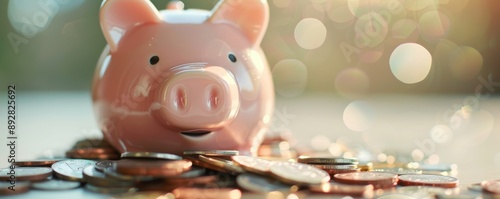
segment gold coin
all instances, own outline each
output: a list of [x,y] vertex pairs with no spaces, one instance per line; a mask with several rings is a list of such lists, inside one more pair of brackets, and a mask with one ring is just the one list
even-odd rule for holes
[[234,164],[232,161],[226,160],[220,158],[212,157],[208,157],[203,155],[199,155],[199,160],[206,163],[211,165],[222,169],[228,173],[233,174],[237,174],[246,172],[239,166]]

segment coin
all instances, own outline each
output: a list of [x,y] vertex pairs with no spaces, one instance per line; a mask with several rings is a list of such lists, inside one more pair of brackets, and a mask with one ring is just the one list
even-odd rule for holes
[[314,157],[304,156],[300,156],[297,158],[297,162],[311,164],[358,164],[358,160],[356,158],[352,158],[332,157]]
[[93,165],[86,167],[83,171],[83,177],[84,181],[93,185],[103,187],[122,187],[133,186],[133,182],[129,181],[121,181],[110,178],[106,178],[105,174],[96,170],[94,165],[93,167]]
[[479,192],[483,191],[483,188],[481,183],[473,183],[475,184],[470,184],[467,188],[469,189],[467,190],[475,191],[479,191]]
[[173,161],[165,160],[155,160],[133,159],[123,159],[116,162],[116,169],[117,173],[129,175],[143,175],[150,176],[163,177],[176,176],[181,174],[192,166],[192,162],[188,160],[177,160]]
[[227,172],[224,168],[218,167],[208,163],[201,161],[200,161],[198,156],[185,156],[185,158],[191,161],[194,165],[204,168],[220,172],[225,173]]
[[396,168],[383,168],[379,169],[374,169],[371,171],[380,172],[391,173],[399,175],[414,174],[422,174],[422,172],[423,171],[414,169]]
[[15,180],[18,181],[39,181],[47,179],[48,177],[52,175],[52,170],[51,168],[43,167],[17,167],[13,169],[9,168],[0,169],[0,180],[4,181],[5,180],[11,180],[11,176],[15,176]]
[[225,188],[190,188],[180,187],[172,191],[176,199],[182,199],[180,198],[189,199],[195,198],[214,199],[238,199],[242,197],[242,195],[241,191],[237,189]]
[[318,168],[324,170],[346,170],[357,169],[357,165],[353,164],[342,165],[338,165],[320,164],[308,164],[310,165]]
[[115,161],[111,160],[100,160],[102,161],[97,161],[94,166],[95,166],[95,169],[99,171],[104,172],[104,169],[109,167],[113,167],[113,166],[115,163]]
[[398,179],[396,174],[379,172],[373,172],[369,171],[371,172],[363,172],[349,173],[335,174],[334,176],[334,180],[341,183],[352,184],[366,185],[370,184],[374,186],[376,188],[384,188],[394,186],[396,185]]
[[247,171],[263,175],[266,175],[269,171],[269,167],[275,162],[256,157],[246,156],[232,156],[232,160],[235,162]]
[[82,149],[86,148],[103,147],[112,148],[112,147],[106,140],[99,138],[89,138],[87,139],[79,140],[74,144],[73,149]]
[[81,184],[82,183],[78,182],[67,181],[52,179],[44,181],[36,182],[35,182],[31,184],[31,187],[35,189],[46,190],[64,190],[73,189],[77,188],[81,186]]
[[55,159],[57,160],[52,159],[48,160],[37,160],[21,161],[17,161],[11,164],[19,167],[49,167],[54,163],[58,161],[60,161],[60,159]]
[[303,185],[318,184],[329,181],[331,176],[326,172],[313,166],[305,164],[293,162],[278,162],[272,165],[271,165],[269,169],[272,174],[281,181],[287,183]]
[[137,176],[125,175],[117,173],[114,167],[109,167],[104,169],[104,173],[106,177],[111,178],[117,180],[123,181],[142,182],[154,180],[155,178],[151,176],[143,176],[139,175]]
[[131,187],[103,187],[95,186],[90,184],[86,184],[84,187],[85,189],[90,191],[93,192],[104,194],[116,194],[123,193],[136,192],[137,190],[137,188]]
[[90,160],[78,159],[72,159],[70,160],[65,160],[57,162],[52,165],[52,169],[53,169],[57,177],[64,180],[73,181],[82,181],[83,179],[83,174],[82,172],[85,167],[90,166],[95,164],[95,161]]
[[458,188],[444,188],[440,187],[420,186],[399,186],[395,192],[400,193],[416,197],[418,198],[429,197],[433,198],[434,195],[440,194],[451,195],[455,195],[460,194],[460,189]]
[[238,155],[239,153],[239,151],[233,150],[210,150],[208,151],[184,151],[183,154],[186,155],[197,155],[214,156],[231,156]]
[[327,172],[328,174],[333,175],[343,173],[348,173],[359,172],[361,171],[360,168],[356,168],[352,169],[321,169]]
[[399,176],[399,183],[397,184],[404,186],[412,185],[417,186],[421,185],[422,186],[431,186],[447,188],[452,188],[457,187],[459,183],[457,178],[452,177],[448,176],[423,174],[417,175],[410,174],[408,175],[403,175]]
[[246,172],[240,167],[241,166],[236,165],[232,162],[228,160],[226,160],[219,158],[213,157],[209,157],[202,155],[201,155],[198,157],[200,161],[204,162],[213,166],[218,167],[222,169],[226,172],[232,174],[237,174]]
[[84,159],[97,159],[101,160],[114,159],[119,159],[119,155],[114,149],[108,148],[88,148],[84,149],[74,149],[66,152],[66,154],[65,154],[67,158]]
[[5,195],[14,195],[24,193],[30,190],[30,182],[16,181],[15,184],[12,184],[8,182],[0,181],[0,196]]
[[374,193],[373,192],[374,188],[373,185],[356,185],[344,184],[333,182],[328,182],[320,184],[309,186],[309,190],[312,192],[319,193],[331,194],[344,195],[348,195],[357,197],[361,197],[372,198]]
[[258,193],[266,193],[274,191],[280,191],[284,192],[289,191],[291,186],[290,185],[282,184],[281,182],[277,181],[276,180],[253,174],[248,173],[245,173],[238,175],[236,181],[239,186],[244,189],[250,191]]
[[182,157],[172,154],[164,153],[146,152],[125,152],[121,154],[121,158],[146,158],[157,159],[176,160],[181,160],[182,158]]
[[217,176],[213,175],[209,175],[207,176],[202,176],[186,178],[166,178],[162,180],[167,183],[172,184],[185,186],[200,185],[205,185],[210,183],[214,183],[218,180]]
[[491,180],[489,181],[485,181],[481,182],[481,184],[483,191],[484,191],[495,194],[500,194],[500,180]]

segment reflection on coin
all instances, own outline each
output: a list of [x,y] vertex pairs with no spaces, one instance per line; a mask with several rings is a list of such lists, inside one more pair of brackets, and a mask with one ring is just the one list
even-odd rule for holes
[[239,175],[238,174],[236,181],[239,186],[244,189],[250,191],[260,193],[267,193],[273,191],[280,191],[284,192],[289,191],[291,186],[284,184],[283,184],[276,180],[248,173],[244,173]]
[[60,161],[60,159],[51,159],[49,160],[42,160],[24,161],[17,161],[11,164],[19,167],[49,167],[54,163]]
[[354,185],[344,184],[333,182],[327,182],[321,184],[309,186],[309,190],[316,193],[334,194],[341,195],[348,195],[352,196],[361,197],[372,198],[374,193],[373,194],[374,187],[371,185]]
[[10,180],[11,176],[15,176],[15,180],[18,181],[39,181],[47,179],[48,177],[52,175],[52,170],[51,168],[43,167],[17,167],[13,170],[9,168],[0,169],[0,180],[4,181],[5,180]]
[[137,188],[131,187],[100,187],[89,184],[87,184],[83,187],[87,190],[98,193],[105,194],[116,194],[123,193],[136,192],[137,190]]
[[241,191],[237,189],[223,188],[186,188],[182,187],[176,189],[172,191],[176,199],[182,199],[180,198],[187,199],[197,198],[212,199],[222,199],[220,198],[229,199],[238,199],[242,197],[242,195]]
[[269,171],[269,167],[275,162],[256,157],[246,156],[232,156],[233,161],[240,165],[241,167],[250,172],[257,173],[257,174],[266,175]]
[[305,164],[293,162],[278,162],[273,164],[269,169],[272,174],[276,177],[283,182],[287,183],[303,185],[319,184],[330,180],[330,175],[326,172],[313,166]]
[[452,188],[457,187],[459,183],[457,178],[452,177],[448,176],[434,175],[423,174],[419,175],[403,175],[399,176],[399,184],[405,186],[412,185],[417,186],[421,185],[422,186],[431,186],[448,188]]
[[[30,190],[30,182],[16,181],[14,187],[10,182],[0,181],[0,196],[3,195],[12,195],[24,193]],[[10,187],[12,188],[9,188]],[[13,189],[15,190],[12,190]]]
[[483,191],[484,191],[495,194],[500,194],[500,180],[493,180],[489,181],[483,181],[481,184]]
[[192,162],[188,160],[177,160],[173,161],[165,160],[155,160],[133,159],[122,159],[116,162],[116,171],[121,174],[132,175],[141,175],[162,177],[175,176],[179,175],[183,172],[187,170],[192,166]]
[[373,172],[356,172],[358,173],[353,173],[335,174],[334,176],[334,180],[341,183],[352,184],[356,184],[365,185],[370,184],[374,186],[375,188],[384,187],[389,187],[394,186],[397,182],[397,175],[391,173]]
[[239,153],[239,151],[233,150],[210,150],[208,151],[184,151],[183,154],[186,155],[197,155],[214,156],[231,156],[238,155]]
[[111,167],[115,164],[116,161],[112,160],[100,160],[102,161],[97,161],[95,165],[94,165],[96,170],[103,172],[104,172],[105,167],[106,168]]
[[86,167],[83,171],[83,177],[84,181],[91,184],[96,186],[107,187],[122,187],[133,186],[133,182],[129,181],[123,181],[115,180],[111,178],[106,178],[105,174],[96,170],[94,165]]
[[420,170],[411,169],[399,168],[382,168],[378,169],[373,169],[372,171],[378,172],[391,173],[399,175],[416,174],[422,174],[422,171]]
[[146,158],[157,159],[176,160],[181,160],[182,158],[182,157],[172,154],[164,153],[146,152],[125,152],[121,154],[121,158]]
[[300,156],[297,158],[297,162],[311,164],[358,164],[358,160],[356,158],[352,158],[334,157],[314,157],[304,156]]
[[35,189],[48,190],[62,190],[73,189],[81,186],[80,182],[63,181],[63,180],[50,179],[50,180],[43,181],[32,183],[31,187]]
[[175,198],[175,197],[172,193],[168,193],[157,191],[159,192],[153,191],[146,191],[144,192],[140,191],[142,192],[126,193],[112,196],[112,199],[153,199],[151,198],[160,199],[166,199]]
[[204,162],[211,165],[222,169],[226,172],[232,174],[237,174],[246,172],[240,167],[241,166],[236,165],[231,161],[219,158],[213,157],[207,157],[203,155],[201,155],[198,157],[200,161]]
[[95,161],[90,160],[78,159],[72,159],[70,160],[65,160],[57,162],[52,165],[52,169],[53,169],[57,177],[64,180],[75,181],[81,181],[83,180],[83,176],[82,172],[85,167],[90,166],[95,164]]

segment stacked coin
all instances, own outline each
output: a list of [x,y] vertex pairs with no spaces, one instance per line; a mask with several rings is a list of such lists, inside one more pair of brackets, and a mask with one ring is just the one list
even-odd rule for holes
[[102,139],[85,139],[77,142],[70,150],[66,151],[66,158],[83,159],[103,160],[110,159],[119,159],[119,153],[106,141]]
[[312,166],[316,167],[325,171],[331,175],[333,175],[341,173],[345,173],[360,172],[360,168],[358,168],[358,160],[354,158],[332,157],[323,157],[305,156],[301,156],[297,158],[297,162],[308,164]]
[[367,172],[342,173],[333,175],[335,181],[341,183],[347,184],[362,185],[371,185],[377,189],[387,189],[392,188],[396,186],[398,181],[398,175],[390,173],[376,172],[372,172],[371,171]]

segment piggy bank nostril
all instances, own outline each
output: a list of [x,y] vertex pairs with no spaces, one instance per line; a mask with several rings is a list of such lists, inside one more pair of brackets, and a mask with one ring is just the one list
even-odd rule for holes
[[220,103],[220,91],[214,86],[210,86],[207,90],[208,95],[207,98],[207,105],[209,110],[216,110],[218,107]]
[[173,103],[176,110],[183,110],[187,107],[188,103],[188,101],[185,89],[181,87],[177,88],[176,89],[174,92]]

